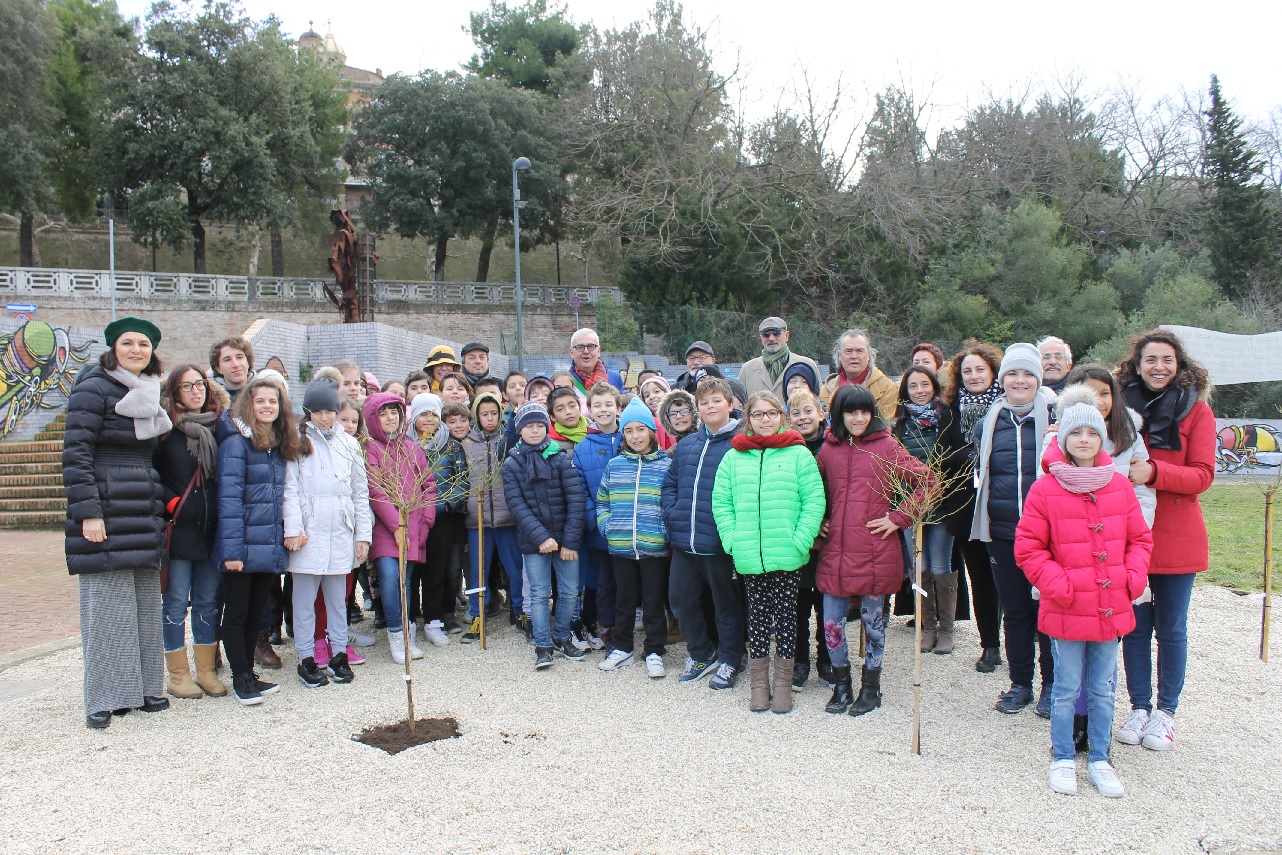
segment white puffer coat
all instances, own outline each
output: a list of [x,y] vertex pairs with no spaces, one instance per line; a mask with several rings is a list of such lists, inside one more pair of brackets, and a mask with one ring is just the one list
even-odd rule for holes
[[313,447],[312,454],[287,464],[284,497],[284,535],[288,538],[305,534],[309,538],[301,550],[289,553],[289,571],[311,575],[347,575],[356,564],[354,547],[358,541],[371,542],[372,520],[364,453],[355,439],[337,425],[329,440],[309,421],[305,428]]

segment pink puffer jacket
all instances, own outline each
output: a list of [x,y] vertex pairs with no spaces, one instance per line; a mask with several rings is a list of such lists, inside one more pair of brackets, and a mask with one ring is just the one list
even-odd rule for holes
[[[1052,476],[1040,477],[1030,489],[1016,533],[1015,559],[1029,580],[1040,591],[1039,630],[1054,638],[1084,641],[1112,641],[1130,632],[1136,625],[1132,601],[1144,593],[1153,541],[1133,488],[1126,477],[1116,472],[1106,487],[1092,493],[1079,494],[1068,491]],[[1107,455],[1101,452],[1096,465],[1113,465]]]
[[[394,533],[399,525],[399,513],[396,506],[389,498],[389,488],[396,484],[407,498],[411,510],[407,522],[406,561],[420,561],[426,560],[426,541],[436,513],[436,489],[432,470],[421,447],[405,438],[406,411],[404,401],[396,394],[379,392],[366,397],[363,407],[369,439],[366,451],[370,501],[374,522],[370,558],[398,557],[398,549]],[[390,440],[382,429],[377,412],[387,405],[399,406],[402,429]]]

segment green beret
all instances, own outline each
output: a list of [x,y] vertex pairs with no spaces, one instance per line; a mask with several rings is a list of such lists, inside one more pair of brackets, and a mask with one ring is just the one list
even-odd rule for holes
[[117,339],[126,332],[133,332],[145,335],[150,340],[153,350],[157,348],[161,340],[161,333],[158,327],[151,322],[137,317],[127,316],[113,321],[106,326],[104,333],[106,343],[109,347],[113,347]]

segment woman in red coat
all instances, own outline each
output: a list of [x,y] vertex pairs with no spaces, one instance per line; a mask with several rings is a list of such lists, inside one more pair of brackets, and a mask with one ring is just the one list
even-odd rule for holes
[[[1116,374],[1128,406],[1143,416],[1143,435],[1151,460],[1131,462],[1131,482],[1151,486],[1158,492],[1153,532],[1154,543],[1149,580],[1152,600],[1136,607],[1136,629],[1123,640],[1123,659],[1132,711],[1117,735],[1118,741],[1164,751],[1174,743],[1173,719],[1184,683],[1187,658],[1187,615],[1195,575],[1209,567],[1209,539],[1198,496],[1212,486],[1215,470],[1216,422],[1208,402],[1212,389],[1207,370],[1188,357],[1179,338],[1159,328],[1135,338],[1130,356],[1119,365]],[[1153,710],[1153,671],[1152,638],[1157,635],[1157,710]]]
[[1084,680],[1088,692],[1089,776],[1102,795],[1119,798],[1124,790],[1108,760],[1115,701],[1110,683],[1115,667],[1119,639],[1136,627],[1132,603],[1145,589],[1152,537],[1130,482],[1113,468],[1112,460],[1101,448],[1107,429],[1090,390],[1082,390],[1078,398],[1059,413],[1058,443],[1047,454],[1050,477],[1039,479],[1030,489],[1017,530],[1014,551],[1017,564],[1040,594],[1038,629],[1052,639],[1054,681],[1051,696],[1051,734],[1053,758],[1049,773],[1051,789],[1064,794],[1077,792],[1073,722],[1076,701]]

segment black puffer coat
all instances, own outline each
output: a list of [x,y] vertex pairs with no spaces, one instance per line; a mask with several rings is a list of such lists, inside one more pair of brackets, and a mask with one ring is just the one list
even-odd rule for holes
[[[170,558],[184,560],[204,560],[209,558],[211,545],[216,531],[218,491],[216,480],[207,478],[202,471],[201,479],[192,488],[175,522],[170,547]],[[187,449],[186,436],[176,428],[162,439],[154,457],[154,462],[161,479],[165,506],[174,498],[181,498],[197,469],[197,463]]]
[[[66,553],[69,572],[74,575],[123,570],[160,570],[166,561],[164,550],[164,520],[161,482],[152,462],[158,439],[137,440],[133,419],[116,413],[114,408],[128,390],[96,363],[81,371],[72,389],[67,410],[67,426],[62,460],[64,486],[67,494]],[[105,521],[106,541],[92,544],[82,536],[82,521],[99,517]]]
[[503,466],[503,487],[507,506],[516,522],[519,551],[523,554],[537,554],[540,545],[549,538],[555,539],[560,547],[577,551],[581,544],[584,531],[586,496],[583,479],[557,443],[545,441],[537,446],[531,446],[521,441],[513,448]]

